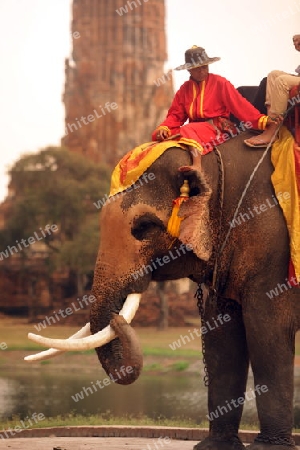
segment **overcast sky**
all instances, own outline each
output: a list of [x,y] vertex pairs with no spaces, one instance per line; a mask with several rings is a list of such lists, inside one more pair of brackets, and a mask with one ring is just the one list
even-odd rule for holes
[[[64,108],[61,100],[64,87],[64,58],[70,55],[71,47],[70,21],[71,17],[71,0],[0,0],[0,59],[1,63],[0,78],[0,201],[5,197],[8,179],[6,175],[7,168],[11,165],[24,153],[35,152],[48,145],[60,145],[60,139],[64,133]],[[167,35],[169,58],[166,69],[173,68],[183,63],[185,50],[195,44],[204,47],[210,57],[219,56],[221,61],[213,64],[210,68],[213,72],[225,76],[237,87],[241,85],[256,85],[271,69],[279,69],[293,73],[295,68],[300,64],[300,53],[296,52],[292,44],[292,35],[300,33],[300,0],[252,0],[251,2],[239,0],[166,0],[167,12]],[[175,89],[189,77],[186,71],[174,72]],[[151,8],[151,0],[147,0],[146,6]]]

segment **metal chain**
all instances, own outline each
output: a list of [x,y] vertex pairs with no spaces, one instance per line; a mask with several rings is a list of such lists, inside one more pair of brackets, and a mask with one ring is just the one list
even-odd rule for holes
[[[204,308],[203,291],[201,283],[199,283],[196,291],[195,296],[197,299],[197,305],[199,312],[201,323],[201,327],[205,326]],[[209,378],[207,366],[205,358],[205,339],[201,332],[202,357],[202,358],[204,366],[204,375],[203,379],[205,388],[209,386]]]
[[274,445],[284,445],[288,446],[295,447],[295,442],[292,437],[265,437],[260,433],[259,433],[254,442],[259,442],[266,443]]

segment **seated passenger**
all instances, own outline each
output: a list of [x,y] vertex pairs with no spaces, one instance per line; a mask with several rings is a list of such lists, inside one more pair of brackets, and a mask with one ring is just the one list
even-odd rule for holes
[[[276,131],[278,123],[283,120],[283,116],[287,109],[289,94],[292,87],[300,84],[300,65],[295,70],[298,75],[289,74],[279,70],[275,70],[269,73],[267,77],[265,101],[267,108],[268,115],[273,119],[273,123],[260,135],[251,138],[244,141],[248,146],[255,147],[266,147],[275,136]],[[293,42],[296,50],[300,52],[300,34],[293,36]]]
[[[162,141],[173,135],[180,134],[178,141],[189,146],[190,150],[198,149],[203,155],[212,150],[213,146],[221,144],[230,138],[249,128],[264,130],[271,121],[266,115],[262,114],[238,92],[228,80],[221,76],[209,73],[209,65],[219,60],[219,57],[210,58],[202,47],[194,46],[185,52],[185,63],[174,70],[187,69],[190,74],[190,79],[183,84],[177,92],[165,120],[156,128],[152,135],[152,140]],[[230,112],[241,121],[238,129],[229,119]],[[188,119],[189,123],[185,124]]]

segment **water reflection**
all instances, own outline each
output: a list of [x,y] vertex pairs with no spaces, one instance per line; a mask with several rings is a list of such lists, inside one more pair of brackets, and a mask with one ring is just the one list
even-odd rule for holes
[[[145,415],[152,418],[164,417],[192,419],[199,423],[206,418],[207,391],[203,384],[202,377],[193,374],[181,373],[171,376],[166,374],[157,376],[142,375],[137,382],[129,386],[120,386],[112,383],[102,389],[98,388],[96,392],[91,393],[92,389],[86,389],[96,385],[97,379],[88,373],[81,374],[75,371],[65,370],[60,372],[44,371],[28,373],[4,372],[0,372],[0,418],[8,418],[17,414],[22,419],[34,412],[42,413],[47,417],[68,414],[72,412],[87,415],[99,413],[103,414],[108,413],[118,416],[140,416]],[[245,402],[243,418],[247,423],[257,423],[255,400]],[[295,409],[296,417],[296,423],[300,418],[300,383],[299,370],[296,369]],[[247,390],[253,386],[253,379],[250,373]],[[74,400],[79,392],[82,399],[77,396],[77,401]],[[102,381],[105,375],[97,377]]]

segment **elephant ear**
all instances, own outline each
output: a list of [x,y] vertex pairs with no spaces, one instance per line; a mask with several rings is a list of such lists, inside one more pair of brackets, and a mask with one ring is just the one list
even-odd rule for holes
[[[210,229],[210,225],[209,202],[212,192],[203,175],[200,171],[192,171],[185,174],[185,177],[188,179],[192,196],[181,204],[178,215],[183,218],[180,225],[179,238],[185,245],[189,244],[192,248],[197,257],[204,261],[208,261],[212,252],[212,241]],[[196,196],[192,194],[196,192]]]

